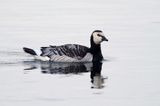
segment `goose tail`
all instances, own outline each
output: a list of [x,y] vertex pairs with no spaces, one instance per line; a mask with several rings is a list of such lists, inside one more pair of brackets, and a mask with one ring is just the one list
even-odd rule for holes
[[23,47],[24,52],[29,54],[33,56],[35,60],[44,61],[49,61],[50,59],[50,58],[46,56],[42,56],[38,55],[37,54],[33,49],[25,47]]
[[32,49],[25,47],[23,47],[24,52],[25,52],[31,55],[37,56],[37,53]]

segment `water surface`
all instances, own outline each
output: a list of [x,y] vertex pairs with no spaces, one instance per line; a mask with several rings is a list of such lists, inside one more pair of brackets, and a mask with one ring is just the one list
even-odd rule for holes
[[[0,3],[0,105],[3,106],[26,106],[36,106],[34,105],[42,106],[46,105],[51,106],[62,106],[66,105],[73,106],[77,105],[108,106],[159,106],[160,104],[160,87],[159,83],[160,65],[160,41],[159,43],[160,36],[160,1],[156,0],[149,1],[143,0],[136,0],[132,1],[128,0],[96,0],[92,1],[88,0],[70,0],[66,1],[44,0],[2,0]],[[105,36],[109,39],[109,43],[103,43],[102,48],[103,56],[107,60],[102,63],[98,63],[100,67],[98,68],[91,64],[73,64],[43,63],[34,61],[32,57],[25,54],[22,50],[22,46],[34,48],[37,52],[41,46],[56,45],[72,43],[85,45],[89,47],[89,41],[90,35],[94,29],[99,29],[104,31]],[[93,69],[100,69],[99,71],[94,72]]]

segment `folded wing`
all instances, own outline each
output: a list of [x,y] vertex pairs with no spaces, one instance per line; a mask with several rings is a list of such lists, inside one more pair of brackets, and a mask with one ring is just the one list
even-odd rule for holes
[[80,60],[86,55],[89,50],[89,48],[81,45],[73,44],[69,44],[65,45],[57,46],[41,47],[42,54],[40,55],[42,56],[47,56],[51,58],[51,57],[55,55],[58,56],[65,56]]

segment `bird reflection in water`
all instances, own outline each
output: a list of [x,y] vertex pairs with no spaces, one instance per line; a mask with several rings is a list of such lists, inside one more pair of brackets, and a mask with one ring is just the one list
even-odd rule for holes
[[100,89],[104,87],[103,83],[104,85],[104,80],[108,78],[104,78],[101,74],[102,66],[103,63],[100,61],[95,61],[97,62],[93,62],[93,63],[90,76],[91,77],[91,81],[92,85],[91,88],[93,88]]
[[64,63],[50,62],[34,61],[24,61],[24,64],[28,66],[30,66],[30,68],[23,69],[26,70],[31,70],[36,69],[40,67],[41,68],[41,72],[44,74],[79,74],[83,73],[90,72],[91,84],[92,82],[91,88],[100,89],[102,89],[104,86],[104,80],[107,78],[104,78],[101,74],[102,66],[102,62],[100,61],[93,62],[87,63]]

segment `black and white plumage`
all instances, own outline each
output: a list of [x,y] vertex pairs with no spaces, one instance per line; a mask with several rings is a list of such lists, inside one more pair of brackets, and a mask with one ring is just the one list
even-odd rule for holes
[[101,51],[101,42],[106,41],[108,41],[103,34],[103,32],[99,30],[95,30],[92,34],[90,40],[91,47],[90,48],[88,47],[76,44],[69,44],[58,46],[52,46],[52,45],[48,47],[41,47],[41,52],[40,56],[37,55],[35,51],[29,48],[25,48],[25,46],[23,49],[25,52],[30,54],[34,56],[35,58],[36,59],[44,61],[64,62],[86,62],[97,61],[101,61],[103,58]]

